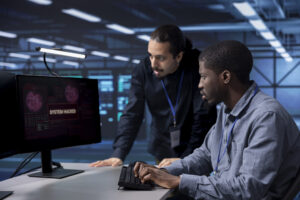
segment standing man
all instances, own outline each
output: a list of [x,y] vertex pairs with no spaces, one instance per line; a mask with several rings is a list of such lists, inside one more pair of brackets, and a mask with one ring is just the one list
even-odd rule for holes
[[[151,38],[148,44],[148,56],[133,70],[128,104],[120,120],[118,128],[118,132],[113,145],[114,151],[110,159],[95,162],[90,165],[95,167],[104,166],[116,166],[121,165],[129,152],[136,137],[144,116],[144,109],[146,103],[152,116],[150,139],[148,146],[148,150],[159,162],[165,158],[183,157],[191,153],[197,147],[201,145],[207,132],[215,122],[216,116],[216,111],[215,107],[209,107],[202,98],[197,87],[200,77],[198,73],[198,57],[200,52],[196,49],[192,49],[192,44],[184,36],[180,29],[174,25],[164,25],[159,27],[151,34]],[[170,163],[168,159],[165,165]]]
[[250,81],[249,77],[253,62],[251,53],[242,43],[235,41],[223,41],[204,50],[200,57],[200,71],[201,79],[199,85],[203,99],[205,99],[210,103],[222,103],[218,115],[217,122],[210,130],[205,139],[204,143],[191,154],[183,159],[174,162],[164,170],[140,163],[135,164],[135,173],[143,182],[150,179],[157,184],[167,188],[174,188],[178,187],[180,192],[196,199],[229,199],[233,200],[248,199],[282,199],[300,169],[300,133],[292,118],[277,100],[263,93],[254,81]]

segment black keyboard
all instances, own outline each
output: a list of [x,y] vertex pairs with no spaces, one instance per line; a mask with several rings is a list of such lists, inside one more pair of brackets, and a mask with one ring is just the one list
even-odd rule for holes
[[134,176],[133,170],[135,163],[132,163],[127,167],[128,166],[124,166],[122,167],[118,183],[120,189],[120,187],[123,187],[124,189],[143,190],[151,190],[155,185],[152,181],[148,181],[144,183],[141,182],[139,178]]

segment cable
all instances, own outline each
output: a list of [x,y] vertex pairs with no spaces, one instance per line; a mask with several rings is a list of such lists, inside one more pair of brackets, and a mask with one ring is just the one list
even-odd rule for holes
[[[20,175],[25,174],[34,170],[41,168],[41,166],[35,167],[19,174],[18,174],[20,170],[24,168],[39,152],[35,152],[33,153],[32,153],[23,160],[14,172],[10,177],[11,178],[17,175],[17,174]],[[57,167],[54,169],[63,168],[61,164],[58,162],[52,161],[52,165],[53,165]]]
[[46,61],[46,53],[44,53],[43,58],[44,63],[46,67],[46,68],[50,74],[54,76],[59,77],[59,75],[51,70],[48,65]]
[[18,174],[20,170],[24,168],[39,152],[35,152],[33,153],[32,153],[23,160],[13,173],[10,177],[11,178],[15,176],[17,175],[15,174]]

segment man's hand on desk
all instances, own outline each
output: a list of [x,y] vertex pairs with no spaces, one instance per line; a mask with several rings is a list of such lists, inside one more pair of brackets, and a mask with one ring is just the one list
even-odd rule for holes
[[179,160],[181,159],[179,158],[167,158],[163,159],[159,164],[158,167],[160,168],[165,167],[171,165],[174,161]]
[[100,160],[90,164],[89,166],[92,167],[98,167],[109,166],[113,166],[113,167],[122,165],[123,163],[121,159],[114,157],[104,160]]
[[139,162],[138,161],[135,165],[134,169],[134,173],[137,178],[138,176],[143,184],[146,181],[150,180],[163,187],[169,189],[178,187],[180,182],[180,177],[169,174],[166,170],[157,168],[154,166]]

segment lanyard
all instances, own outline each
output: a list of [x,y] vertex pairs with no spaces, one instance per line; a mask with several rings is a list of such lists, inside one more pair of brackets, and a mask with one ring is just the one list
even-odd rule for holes
[[178,89],[176,101],[175,108],[174,108],[170,98],[168,94],[164,83],[162,79],[161,82],[162,85],[166,96],[170,107],[172,112],[173,118],[173,123],[175,128],[176,126],[176,109],[178,104],[180,92],[182,87],[183,79],[184,75],[184,71],[182,71],[179,84],[179,88]]
[[222,154],[223,155],[220,155],[222,144],[223,137],[224,133],[224,129],[223,131],[220,139],[219,150],[218,154],[217,163],[215,169],[212,173],[214,173],[211,175],[215,175],[218,170],[218,167],[219,163],[225,154],[226,151],[228,146],[230,137],[232,133],[234,127],[238,119],[237,117],[234,122],[228,135],[227,140],[226,146]]
[[[215,169],[211,174],[211,175],[215,175],[218,170],[218,166],[221,160],[225,154],[226,153],[230,138],[231,135],[233,131],[233,129],[235,125],[238,120],[238,118],[235,118],[235,119],[228,135],[227,140],[226,146],[222,154],[223,155],[220,155],[221,151],[223,137],[224,133],[224,129],[222,132],[222,134],[220,140],[218,156],[216,165]],[[251,98],[251,99],[255,96],[258,91],[258,86],[256,86],[253,94]]]

